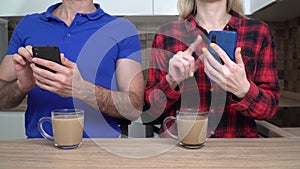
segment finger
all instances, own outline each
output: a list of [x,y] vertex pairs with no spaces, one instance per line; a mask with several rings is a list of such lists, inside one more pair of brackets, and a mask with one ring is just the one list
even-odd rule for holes
[[173,65],[181,72],[179,73],[186,74],[186,72],[190,72],[188,71],[189,67],[189,63],[188,61],[184,59],[182,55],[178,54],[179,55],[174,55],[174,58]]
[[53,90],[48,87],[50,87],[54,89],[56,89],[58,85],[59,85],[62,80],[60,79],[63,79],[61,75],[53,73],[49,71],[38,67],[34,64],[31,64],[31,67],[33,71],[33,75],[36,80],[36,84],[42,88],[43,89],[51,91]]
[[202,60],[200,61],[204,63],[204,59],[205,60],[207,56],[206,57],[207,53],[207,49],[208,48],[204,47],[202,49],[202,56],[201,54],[199,58]]
[[215,70],[212,66],[207,59],[205,60],[204,61],[204,71],[207,76],[211,79],[214,80],[214,78],[211,78],[214,76],[212,75]]
[[192,77],[194,76],[195,62],[195,58],[188,55],[182,55],[183,59],[187,61],[188,61],[188,65],[186,65],[189,69],[189,76]]
[[13,57],[13,61],[18,64],[23,65],[23,66],[27,64],[26,63],[23,57],[18,54],[14,54]]
[[[66,82],[64,75],[58,73],[54,73],[52,72],[39,67],[37,67],[34,63],[30,65],[33,71],[33,76],[38,80],[44,84],[49,86],[53,86],[55,87],[59,84],[63,82]],[[48,90],[47,88],[46,90]]]
[[31,69],[32,67],[33,72],[33,76],[37,79],[43,78],[52,79],[53,73],[49,71],[44,69],[37,66],[35,65],[37,64],[33,63],[31,64],[30,65]]
[[209,62],[209,63],[213,68],[215,70],[219,72],[222,72],[223,70],[222,66],[224,65],[220,64],[220,62],[216,59],[215,58],[210,52],[209,50],[205,48],[205,50],[204,48],[205,52],[203,52],[203,54],[205,58],[203,59],[208,62]]
[[48,85],[51,83],[52,83],[54,82],[50,80],[45,78],[39,74],[35,72],[33,75],[36,80],[37,85],[39,85],[40,87],[41,84]]
[[188,61],[190,66],[189,67],[189,76],[192,77],[194,76],[195,66],[195,59],[193,55],[194,51],[196,51],[196,50],[202,41],[202,39],[200,35],[198,35],[195,41],[190,45],[188,49],[184,51],[184,53],[183,58]]
[[[32,61],[32,52],[31,52],[27,49],[23,47],[19,47],[21,48],[18,48],[18,54],[23,57],[30,62]],[[26,47],[29,48],[31,47]]]
[[35,80],[36,86],[37,84],[40,88],[44,89],[45,88],[41,87],[41,83],[42,84],[39,79],[42,79],[39,73],[35,71],[36,67],[34,64],[32,64],[30,65],[33,71],[33,76]]
[[175,62],[174,65],[175,68],[178,69],[180,74],[183,75],[187,74],[188,71],[186,69],[184,65],[180,62]]
[[48,59],[44,59],[35,57],[35,58],[32,59],[32,62],[39,65],[43,66],[50,69],[54,71],[57,71],[58,68],[56,67],[60,66],[61,66],[61,65],[55,62],[47,60]]
[[44,82],[40,79],[36,79],[35,84],[36,82],[36,86],[37,84],[41,89],[49,91],[54,93],[53,87],[51,85]]
[[69,68],[75,68],[76,64],[65,57],[63,53],[61,53],[60,57],[61,55],[61,60],[63,65]]
[[24,48],[28,51],[29,54],[30,52],[31,60],[33,55],[32,49],[32,46],[29,45]]
[[200,65],[202,61],[201,57],[197,57],[199,58],[195,61],[195,65]]
[[211,42],[210,47],[213,49],[218,53],[222,60],[223,60],[224,64],[229,65],[233,62],[231,60],[230,58],[227,54],[221,47],[214,43],[212,43]]
[[196,40],[183,52],[188,55],[192,55],[193,53],[194,52],[195,52],[197,48],[198,48],[202,41],[202,38],[199,34],[196,38]]
[[184,53],[185,52],[179,51],[176,53],[177,54],[173,56],[176,58],[183,58]]
[[62,79],[64,79],[63,75],[56,73],[54,73],[39,67],[37,67],[35,63],[31,63],[33,64],[30,64],[30,66],[33,72],[33,76],[37,79],[44,79],[44,82],[49,81],[47,84],[51,84],[49,82],[57,83],[58,82],[65,81]]
[[71,93],[70,95],[69,90],[61,88],[63,86],[59,86],[57,83],[53,85],[54,84],[47,84],[42,82],[38,80],[37,79],[36,83],[39,87],[45,90],[49,91],[53,93],[55,93],[63,97],[70,97]]
[[244,65],[241,53],[241,47],[238,47],[235,51],[236,64],[243,66],[244,66]]
[[48,86],[42,83],[36,78],[35,77],[35,82],[37,86],[38,86],[42,89],[44,90],[48,90],[47,87]]
[[207,59],[205,60],[204,61],[204,71],[209,78],[213,81],[217,83],[219,83],[220,79],[219,81],[220,77],[220,74],[210,63]]
[[175,55],[173,56],[174,60],[175,60],[182,63],[183,65],[188,66],[189,66],[190,63],[189,62],[186,58],[185,54],[183,53],[185,52],[180,52],[182,51],[179,52]]

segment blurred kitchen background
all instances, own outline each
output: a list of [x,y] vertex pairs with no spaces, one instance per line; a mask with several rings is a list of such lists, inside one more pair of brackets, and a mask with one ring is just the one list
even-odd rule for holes
[[[262,123],[261,129],[265,131],[267,136],[273,129],[291,133],[300,136],[300,38],[300,4],[300,0],[244,0],[244,7],[245,13],[248,17],[260,19],[268,23],[271,28],[275,41],[277,51],[278,65],[278,73],[280,81],[280,86],[282,94],[280,102],[280,107],[276,115],[271,119]],[[128,0],[124,1],[120,0],[95,0],[94,2],[100,3],[101,7],[107,12],[113,15],[126,18],[132,21],[136,26],[138,30],[143,50],[143,67],[147,68],[153,38],[158,27],[167,22],[178,19],[177,7],[176,6],[177,0]],[[21,18],[28,13],[42,12],[46,10],[49,5],[60,1],[56,0],[43,1],[37,0],[26,1],[12,0],[9,1],[1,0],[0,11],[0,62],[5,53],[11,34]],[[21,106],[11,110],[0,110],[0,139],[8,139],[25,138],[24,131],[24,112],[26,105],[25,101]],[[140,120],[132,123],[129,127],[129,137],[144,137],[146,134]]]

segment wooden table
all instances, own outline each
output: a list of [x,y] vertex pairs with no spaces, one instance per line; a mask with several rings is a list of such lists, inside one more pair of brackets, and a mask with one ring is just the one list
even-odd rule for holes
[[[80,148],[72,150],[63,150],[52,147],[52,144],[42,139],[36,139],[0,141],[0,168],[8,169],[21,168],[102,168],[158,168],[162,169],[171,168],[250,168],[273,168],[271,169],[282,168],[286,169],[293,168],[300,168],[300,138],[269,138],[247,139],[210,139],[203,148],[194,150],[185,149],[181,147],[172,145],[175,142],[169,139],[151,138],[121,138],[119,139],[84,139],[82,146]],[[139,153],[146,152],[155,152],[163,147],[168,147],[171,149],[163,150],[159,154],[146,156],[135,156]],[[122,155],[111,152],[122,152]]]

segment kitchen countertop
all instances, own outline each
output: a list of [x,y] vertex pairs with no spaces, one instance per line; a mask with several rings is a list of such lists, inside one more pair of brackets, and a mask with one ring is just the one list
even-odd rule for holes
[[294,168],[300,168],[300,138],[262,138],[248,139],[244,138],[234,139],[209,139],[205,146],[200,149],[186,149],[175,145],[173,139],[151,138],[129,138],[107,139],[84,139],[82,146],[76,149],[70,150],[63,150],[56,148],[49,142],[42,139],[30,139],[18,140],[0,141],[0,168],[74,168],[164,168],[224,168],[241,168],[245,169],[262,168],[281,168],[285,169]]

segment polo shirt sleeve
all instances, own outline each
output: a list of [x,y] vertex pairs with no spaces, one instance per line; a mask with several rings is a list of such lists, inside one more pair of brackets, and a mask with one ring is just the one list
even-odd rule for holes
[[118,59],[122,59],[126,58],[134,60],[140,63],[142,62],[141,53],[141,49],[139,37],[135,26],[129,21],[124,19],[119,19],[121,20],[120,24],[123,24],[119,27],[122,29],[118,31],[122,31],[120,32],[124,33],[123,36],[124,37],[119,43],[119,54]]

